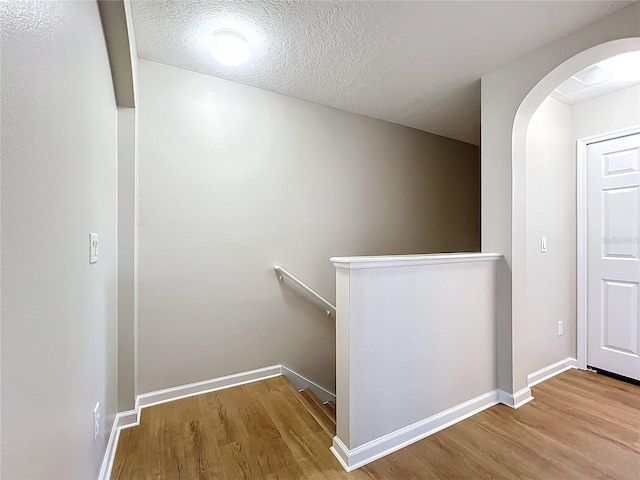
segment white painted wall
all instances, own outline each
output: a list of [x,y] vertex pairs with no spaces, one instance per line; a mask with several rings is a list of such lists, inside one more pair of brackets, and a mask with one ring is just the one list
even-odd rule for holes
[[[95,2],[1,2],[2,58],[2,125],[1,132],[2,186],[2,434],[2,479],[96,479],[117,405],[116,332],[117,301],[116,272],[116,109],[112,80],[98,9]],[[102,432],[94,444],[91,413],[97,400],[102,408]],[[89,232],[99,233],[99,263],[89,266]]]
[[276,279],[272,266],[279,263],[330,300],[335,301],[335,275],[328,257],[338,254],[388,254],[478,250],[478,147],[418,131],[153,62],[139,60],[139,154],[140,158],[139,293],[139,385],[141,393],[278,363],[286,365],[329,390],[334,390],[335,360],[335,326],[320,307]]
[[497,256],[473,255],[334,258],[337,274],[337,339],[338,351],[337,406],[338,416],[337,435],[350,451],[456,406],[497,389],[495,294]]
[[[514,393],[526,387],[528,371],[526,327],[522,323],[527,316],[527,222],[526,136],[530,118],[540,104],[554,88],[571,75],[615,53],[637,49],[640,44],[640,3],[635,3],[542,48],[497,71],[482,78],[482,141],[482,251],[503,252],[506,260],[498,293],[500,301],[498,307],[498,364],[500,389]],[[609,45],[601,45],[608,42],[616,42]]]
[[640,125],[640,85],[631,87],[576,104],[571,106],[571,140],[573,151],[573,157],[575,157],[576,140],[583,138],[629,128]]
[[[569,106],[549,96],[542,104],[531,119],[527,136],[527,162],[526,166],[527,196],[527,277],[528,309],[526,322],[521,323],[527,340],[524,353],[527,373],[531,373],[557,362],[576,355],[576,335],[575,244],[576,230],[575,159],[571,155],[571,110]],[[547,253],[541,253],[541,236],[547,237]],[[564,332],[562,336],[557,335],[558,320],[563,322]]]

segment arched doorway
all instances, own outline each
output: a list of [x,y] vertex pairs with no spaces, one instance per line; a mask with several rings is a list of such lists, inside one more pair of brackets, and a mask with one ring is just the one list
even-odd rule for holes
[[527,239],[529,223],[527,216],[528,197],[527,193],[527,134],[531,120],[537,110],[550,93],[567,79],[589,66],[613,56],[640,49],[640,39],[635,37],[603,43],[575,55],[559,65],[550,72],[531,89],[519,106],[514,119],[512,134],[512,204],[512,323],[513,361],[512,368],[514,384],[526,384],[526,375],[530,373],[525,365],[526,345],[530,339],[526,337],[527,324],[536,320],[531,317],[528,301],[528,286],[529,271],[527,259]]

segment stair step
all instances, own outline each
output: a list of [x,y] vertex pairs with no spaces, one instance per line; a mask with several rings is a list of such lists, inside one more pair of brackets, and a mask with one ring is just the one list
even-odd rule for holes
[[282,378],[284,379],[286,385],[294,392],[296,397],[326,433],[332,438],[336,435],[336,425],[335,414],[333,417],[327,412],[326,408],[314,394],[310,390],[306,389],[298,392],[288,379],[283,374]]
[[325,408],[333,417],[334,419],[336,416],[336,407],[334,403],[335,402],[330,401],[326,401],[328,402],[324,402],[323,405]]
[[330,414],[319,399],[308,389],[300,390],[300,394],[305,401],[307,408],[325,431],[332,437],[336,435],[336,417]]

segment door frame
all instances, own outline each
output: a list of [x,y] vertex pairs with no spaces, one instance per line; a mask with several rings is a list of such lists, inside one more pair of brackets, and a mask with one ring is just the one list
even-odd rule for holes
[[577,298],[577,317],[576,321],[577,335],[577,367],[585,371],[587,367],[587,274],[587,183],[586,173],[587,149],[590,144],[635,134],[640,133],[640,125],[633,127],[577,139],[576,145],[577,197],[577,216],[576,220],[577,232],[577,269],[576,276]]

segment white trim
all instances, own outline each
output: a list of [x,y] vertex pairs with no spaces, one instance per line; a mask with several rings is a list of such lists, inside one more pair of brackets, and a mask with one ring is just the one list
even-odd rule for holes
[[272,366],[217,378],[185,385],[173,387],[165,389],[138,395],[136,402],[136,411],[141,408],[173,401],[226,388],[237,386],[278,376],[282,374],[280,365]]
[[290,381],[297,390],[309,389],[323,403],[330,401],[336,404],[336,394],[329,391],[311,381],[305,377],[283,365],[281,365],[282,374]]
[[486,261],[496,261],[503,256],[497,253],[449,253],[447,254],[400,255],[380,256],[333,257],[329,260],[334,263],[335,267],[339,269],[355,270],[359,269],[378,268],[403,267],[429,265],[437,265],[459,263],[464,263]]
[[499,403],[498,390],[493,390],[470,400],[420,421],[350,450],[346,446],[336,435],[333,440],[332,452],[346,471],[349,472],[418,441]]
[[587,148],[589,144],[640,133],[640,126],[636,126],[602,134],[581,138],[576,141],[577,197],[577,270],[576,274],[577,294],[577,368],[586,370],[587,364],[587,274],[588,270],[587,259],[587,181],[586,174]]
[[534,399],[531,393],[531,389],[528,387],[526,387],[513,394],[500,390],[498,392],[500,404],[501,403],[508,406],[514,409],[517,409],[528,403]]
[[[356,469],[365,464],[359,465],[349,466],[349,450],[337,436],[333,436],[333,443],[330,450],[346,472],[350,472]],[[374,462],[374,459],[370,460]]]
[[586,181],[586,151],[587,143],[579,139],[576,146],[577,156],[576,160],[577,180],[577,216],[576,220],[577,224],[577,260],[576,283],[577,293],[576,318],[577,364],[580,369],[586,369],[587,359],[587,280],[587,248]]
[[561,373],[573,368],[577,368],[577,359],[569,357],[565,359],[543,368],[528,375],[528,385],[530,388]]
[[117,427],[118,423],[118,416],[121,414],[117,414],[114,421],[108,441],[106,449],[98,476],[98,480],[108,480],[110,477],[114,459],[120,429]]
[[133,410],[122,412],[117,414],[118,419],[117,428],[127,428],[133,426],[139,425],[138,416],[138,411]]
[[98,478],[100,480],[108,480],[110,478],[118,442],[121,429],[136,425],[137,425],[137,412],[132,410],[116,414],[109,438]]

